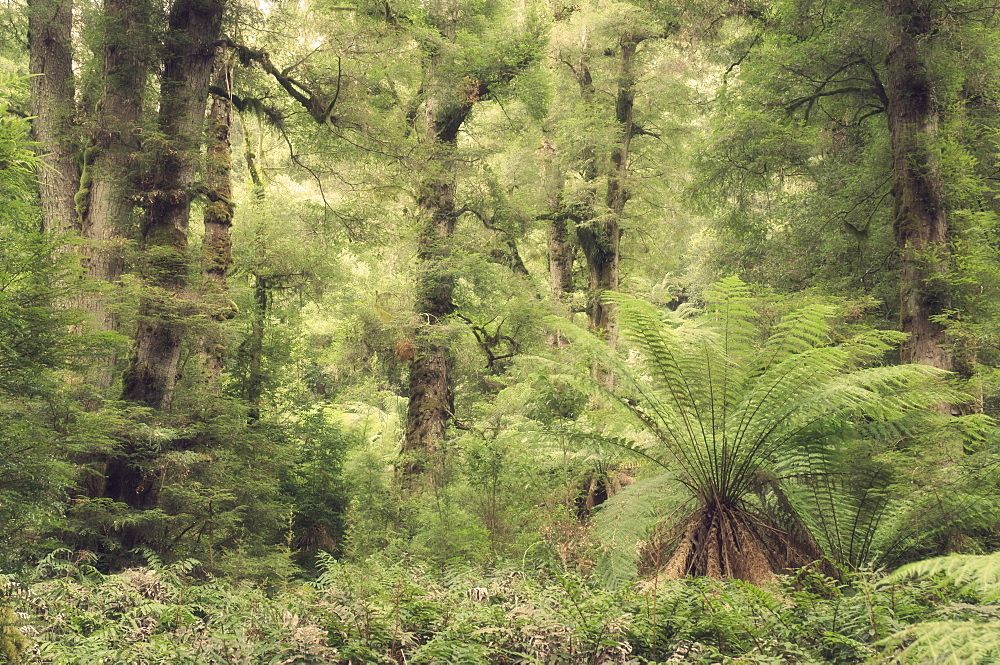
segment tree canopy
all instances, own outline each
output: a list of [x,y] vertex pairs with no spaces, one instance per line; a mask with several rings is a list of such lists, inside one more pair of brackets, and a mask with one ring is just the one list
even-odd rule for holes
[[[0,14],[0,446],[0,575],[0,660],[49,662],[164,661],[173,643],[181,660],[260,662],[719,662],[731,657],[793,662],[991,658],[990,559],[932,558],[988,555],[997,548],[998,274],[998,9],[969,0],[804,1],[498,0],[14,0]],[[973,634],[966,645],[941,634]],[[233,625],[214,620],[233,607]]]

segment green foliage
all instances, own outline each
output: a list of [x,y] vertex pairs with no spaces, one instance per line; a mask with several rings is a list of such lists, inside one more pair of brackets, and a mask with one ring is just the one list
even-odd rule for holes
[[[815,539],[826,535],[823,551],[845,563],[855,563],[808,516],[819,505],[802,493],[790,493],[800,479],[839,473],[838,461],[862,440],[894,441],[923,429],[936,418],[927,410],[938,403],[962,401],[961,395],[943,385],[941,373],[920,365],[862,367],[879,360],[898,338],[894,333],[859,330],[837,338],[834,306],[817,302],[794,310],[768,325],[758,313],[747,286],[734,278],[717,284],[707,295],[707,306],[697,319],[621,295],[606,296],[615,305],[622,336],[638,356],[635,360],[614,355],[600,340],[562,322],[554,322],[589,355],[613,373],[615,388],[600,390],[639,427],[635,442],[621,445],[662,469],[659,481],[664,497],[655,508],[636,500],[634,516],[627,509],[630,492],[641,493],[644,485],[625,491],[601,528],[619,548],[618,533],[634,544],[639,522],[623,527],[622,522],[656,520],[662,516],[660,506],[669,505],[673,516],[662,546],[675,553],[664,565],[669,574],[739,575],[757,581],[768,578],[762,568],[773,572],[806,564],[821,554]],[[708,524],[718,510],[735,519],[733,543],[708,544],[693,538],[702,523]],[[730,569],[725,561],[730,547],[739,547],[749,562]],[[742,523],[769,524],[770,535],[743,530]],[[600,380],[589,385],[602,389]],[[823,492],[839,490],[829,485]]]
[[32,593],[20,602],[29,615],[25,629],[33,636],[28,653],[32,662],[69,664],[154,662],[159,663],[231,663],[235,659],[244,662],[327,662],[336,652],[325,644],[325,632],[305,618],[307,610],[294,589],[272,598],[259,589],[219,582],[198,585],[192,575],[200,565],[189,559],[166,566],[153,559],[148,566],[129,569],[115,576],[104,576],[74,558],[54,558],[45,563],[50,577],[32,585]]
[[[65,306],[79,293],[72,288],[77,271],[70,255],[57,253],[58,244],[68,239],[48,237],[40,233],[34,193],[33,173],[37,160],[27,139],[28,122],[9,113],[5,103],[0,103],[0,308],[0,540],[3,566],[23,566],[23,558],[45,549],[41,534],[58,524],[62,510],[60,499],[77,478],[80,470],[71,464],[68,457],[99,449],[108,442],[109,419],[103,413],[83,414],[75,398],[88,391],[80,378],[91,358],[105,352],[107,339],[91,334],[72,335],[69,328],[80,323],[80,315]],[[16,87],[15,83],[2,78],[0,89]]]
[[19,628],[20,620],[11,605],[9,598],[14,583],[8,579],[1,579],[4,587],[0,593],[0,654],[6,663],[22,663],[22,657],[28,645],[27,641]]
[[307,413],[298,427],[297,453],[284,481],[283,492],[293,507],[294,549],[307,557],[318,551],[339,552],[345,529],[345,516],[348,501],[343,475],[344,459],[349,448],[357,445],[356,438],[330,422],[320,413]]
[[[317,0],[231,7],[227,32],[244,59],[231,84],[242,121],[233,125],[235,194],[234,263],[223,299],[204,305],[191,293],[160,303],[189,339],[172,412],[157,414],[108,401],[84,377],[95,358],[123,345],[114,335],[69,334],[79,268],[66,240],[40,236],[28,121],[0,105],[0,565],[26,576],[0,593],[0,659],[60,663],[625,663],[696,662],[825,663],[962,658],[987,660],[997,614],[992,562],[953,559],[948,582],[834,573],[822,563],[788,578],[775,574],[823,553],[850,570],[908,560],[950,547],[995,545],[995,444],[981,418],[946,418],[925,407],[961,399],[929,369],[888,367],[898,334],[863,329],[862,320],[893,327],[896,296],[887,131],[877,84],[884,72],[885,34],[880,11],[853,1],[742,3],[724,10],[702,3]],[[940,154],[953,230],[954,265],[934,289],[951,299],[943,318],[979,409],[997,408],[997,208],[990,173],[997,156],[995,19],[964,1],[940,15],[931,75],[942,114]],[[624,140],[628,147],[621,286],[672,308],[733,271],[777,291],[759,299],[735,279],[709,289],[700,312],[687,305],[674,312],[612,294],[621,322],[620,353],[566,325],[554,350],[542,323],[549,312],[545,234],[557,216],[570,234],[606,222],[604,198]],[[433,340],[448,347],[455,399],[437,485],[418,495],[400,487],[398,450],[406,420],[407,374],[421,317],[414,314],[427,179],[449,183],[447,259],[433,269],[455,312],[434,322]],[[75,15],[76,111],[66,145],[84,146],[101,93],[104,49],[117,34],[97,3],[83,3]],[[125,452],[154,496],[145,511],[105,498],[105,464]],[[426,139],[435,103],[468,106],[453,153]],[[0,9],[0,62],[24,69],[22,5]],[[656,571],[722,573],[727,553],[772,583],[764,588],[729,580],[669,579]],[[313,103],[306,114],[247,55],[265,49],[287,84]],[[227,351],[218,382],[196,368],[203,338]],[[574,293],[556,306],[572,317],[588,278],[578,251]],[[577,367],[539,375],[539,356],[551,353]],[[618,117],[625,87],[634,96],[629,137]],[[116,303],[148,295],[129,274]],[[0,80],[3,97],[23,109],[24,89]],[[128,303],[115,309],[126,331],[135,327]],[[643,588],[615,584],[639,573],[650,575]],[[817,299],[830,292],[851,295],[857,305]],[[93,186],[86,150],[80,189]],[[172,270],[186,257],[173,253],[157,267]],[[641,41],[624,72],[622,48]],[[716,220],[703,234],[699,212]],[[153,149],[140,170],[156,168]]]
[[921,662],[952,663],[990,663],[1000,661],[1000,621],[997,603],[1000,598],[1000,554],[986,555],[951,555],[908,564],[895,571],[885,579],[888,583],[899,582],[911,577],[930,577],[943,579],[956,586],[960,599],[968,602],[952,602],[941,609],[937,619],[906,626],[883,641],[883,647],[893,650],[896,662],[916,663]]
[[832,294],[872,294],[884,300],[890,311],[895,305],[895,279],[891,257],[893,249],[888,133],[882,87],[886,42],[881,13],[862,3],[837,1],[819,8],[815,3],[775,2],[763,14],[729,26],[723,66],[739,63],[727,69],[712,122],[714,132],[697,153],[699,176],[691,190],[719,219],[699,260],[711,280],[736,271],[748,281],[775,286],[783,291],[816,288]]
[[25,656],[39,663],[138,662],[176,663],[281,662],[310,663],[494,663],[501,665],[529,662],[594,663],[730,662],[862,663],[890,656],[883,641],[901,627],[930,618],[954,594],[938,584],[891,582],[866,573],[845,582],[805,572],[764,589],[746,583],[691,579],[609,590],[578,576],[502,568],[487,571],[460,565],[431,568],[406,557],[377,556],[360,563],[345,563],[320,555],[322,573],[314,583],[264,589],[204,578],[194,560],[165,565],[157,561],[113,575],[101,575],[82,558],[60,553],[45,560],[36,577],[11,595],[21,629],[30,639]]
[[962,593],[979,596],[985,602],[994,603],[1000,600],[1000,555],[969,555],[953,554],[904,565],[885,578],[888,583],[898,582],[914,577],[929,577],[940,576],[957,585]]

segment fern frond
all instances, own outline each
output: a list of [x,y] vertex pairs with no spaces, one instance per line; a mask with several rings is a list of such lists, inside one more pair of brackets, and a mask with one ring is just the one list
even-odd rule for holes
[[949,621],[934,621],[914,624],[896,633],[880,644],[884,647],[897,650],[892,661],[902,663],[934,663],[960,665],[968,665],[972,663],[1000,663],[1000,621],[983,622]]
[[653,477],[639,480],[627,489],[611,498],[601,506],[594,517],[595,535],[602,544],[601,555],[597,563],[596,572],[607,585],[616,586],[636,576],[636,560],[642,547],[653,528],[670,517],[687,513],[691,495],[678,480],[674,474],[666,473]]
[[782,362],[795,355],[830,343],[830,321],[836,313],[836,308],[829,305],[816,304],[797,310],[783,317],[776,327],[776,332],[770,336],[763,346],[759,355],[761,359],[757,371],[762,374],[775,365]]
[[[768,330],[761,322],[748,286],[734,277],[717,283],[707,295],[704,309],[695,320],[622,294],[606,293],[604,299],[615,304],[624,354],[614,351],[602,340],[557,317],[549,320],[587,356],[616,376],[613,389],[582,374],[565,381],[615,406],[648,435],[636,443],[621,443],[622,449],[634,452],[677,474],[675,487],[687,488],[689,498],[698,504],[683,518],[693,541],[684,546],[690,555],[677,568],[692,572],[704,564],[709,574],[718,574],[723,562],[732,571],[770,566],[773,573],[819,554],[818,543],[840,561],[854,565],[870,560],[888,541],[878,535],[922,503],[895,500],[903,494],[870,458],[872,476],[850,474],[840,465],[845,450],[858,440],[885,442],[883,446],[942,425],[945,418],[928,407],[965,401],[965,396],[945,385],[942,371],[919,365],[862,367],[883,355],[900,336],[891,332],[865,331],[835,343],[832,325],[837,310],[830,304],[812,304],[790,313]],[[648,503],[634,486],[620,495],[619,502]],[[630,549],[609,544],[609,552],[634,551],[635,533],[626,529]],[[730,567],[737,550],[754,565]],[[614,576],[629,568],[617,558],[609,564]],[[951,437],[970,424],[941,430]],[[689,550],[720,547],[714,555]],[[621,509],[608,507],[609,521]]]
[[1000,601],[1000,552],[987,555],[969,555],[953,554],[908,564],[901,567],[886,577],[886,583],[895,583],[913,577],[942,576],[966,591],[975,592],[988,602]]

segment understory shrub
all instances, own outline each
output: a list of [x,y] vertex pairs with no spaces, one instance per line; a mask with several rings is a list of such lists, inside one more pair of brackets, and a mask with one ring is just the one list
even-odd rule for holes
[[518,568],[431,567],[402,555],[351,564],[320,555],[321,575],[314,581],[267,589],[210,579],[190,560],[165,566],[155,562],[114,575],[103,575],[78,556],[49,561],[35,579],[10,586],[9,600],[21,623],[16,627],[27,639],[26,662],[73,664],[239,663],[243,664],[372,663],[608,664],[641,665],[670,662],[813,663],[883,662],[898,652],[901,630],[935,618],[940,608],[970,601],[956,585],[937,579],[891,581],[870,572],[839,581],[812,572],[784,578],[765,588],[738,581],[653,579],[642,586],[602,587],[577,574]]

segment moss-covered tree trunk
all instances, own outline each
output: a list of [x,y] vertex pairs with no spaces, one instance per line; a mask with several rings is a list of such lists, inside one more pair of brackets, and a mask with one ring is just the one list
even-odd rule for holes
[[563,303],[567,302],[573,290],[573,267],[575,250],[571,240],[570,217],[565,209],[562,194],[565,177],[557,161],[557,149],[547,138],[540,149],[542,160],[546,213],[548,223],[547,248],[549,283],[549,292],[553,299]]
[[264,370],[264,345],[270,297],[270,287],[265,277],[259,274],[254,274],[253,299],[253,309],[251,313],[251,332],[243,347],[247,367],[243,395],[248,405],[248,419],[252,422],[259,420],[261,415],[262,398],[264,394],[264,382],[266,378]]
[[[32,0],[28,5],[32,111],[35,117],[33,127],[45,165],[38,171],[43,227],[47,230],[78,230],[85,241],[81,254],[91,288],[82,290],[77,304],[90,313],[91,324],[102,330],[118,330],[118,320],[107,288],[119,280],[124,270],[124,245],[131,232],[130,223],[134,207],[132,177],[141,139],[142,97],[154,42],[148,27],[152,10],[148,0],[103,0],[97,29],[89,33],[101,66],[99,92],[96,102],[96,113],[74,126],[75,76],[73,69],[73,0]],[[103,358],[95,359],[88,380],[95,388],[106,389],[114,382],[116,359],[111,351]],[[87,146],[74,150],[74,143],[86,138]]]
[[893,226],[900,260],[901,328],[910,335],[903,347],[903,360],[951,370],[952,364],[944,326],[933,318],[947,310],[946,293],[942,278],[949,266],[948,223],[938,145],[939,114],[934,95],[928,51],[936,30],[930,4],[922,0],[883,0],[883,10],[889,25],[890,49],[887,58],[888,121],[892,153],[892,189],[894,200]]
[[610,152],[605,199],[606,214],[578,226],[578,237],[587,261],[588,275],[588,316],[591,329],[613,336],[612,306],[600,299],[600,292],[618,290],[620,281],[619,271],[620,263],[621,221],[629,195],[626,185],[628,174],[631,143],[634,133],[633,111],[635,91],[632,63],[639,41],[627,31],[618,39],[619,66],[615,110],[615,119],[619,127],[619,140]]
[[[447,94],[454,87],[441,80],[432,89],[443,91],[427,97],[425,139],[431,152],[425,179],[420,185],[418,199],[421,227],[418,239],[418,266],[416,309],[420,324],[414,335],[415,354],[410,364],[409,393],[406,430],[402,449],[406,482],[412,485],[422,476],[432,485],[439,483],[443,462],[441,447],[449,420],[453,414],[453,402],[450,353],[442,339],[441,325],[454,310],[452,299],[455,280],[450,248],[457,219],[455,196],[455,164],[458,132],[472,109],[472,99],[454,99]],[[436,56],[432,60],[432,71],[440,65]]]
[[[205,304],[213,320],[229,319],[234,312],[226,296],[227,290],[226,277],[233,260],[231,230],[234,212],[231,177],[232,167],[232,151],[230,135],[233,114],[232,103],[232,86],[233,66],[223,50],[219,52],[217,59],[212,98],[208,119],[205,176],[205,193],[207,201],[204,212],[204,229],[202,261],[205,278]],[[224,360],[223,345],[209,329],[203,335],[202,351],[205,367],[212,390],[218,390]]]
[[[103,61],[101,92],[90,143],[83,154],[83,165],[76,205],[86,243],[84,249],[88,279],[106,288],[118,282],[125,271],[125,245],[133,235],[135,200],[134,180],[142,139],[143,94],[148,76],[150,51],[156,48],[148,23],[153,12],[148,0],[105,0],[101,26],[99,52]],[[104,330],[117,331],[120,325],[111,294],[106,291],[88,297],[85,304],[94,325]],[[96,370],[96,383],[104,390],[114,383],[116,358],[108,355]]]
[[139,320],[132,360],[125,377],[123,396],[126,400],[144,404],[158,410],[169,410],[173,398],[185,329],[184,322],[188,264],[188,225],[200,155],[209,85],[221,27],[224,0],[175,0],[169,15],[164,67],[160,96],[158,145],[152,146],[153,170],[149,177],[149,186],[141,195],[146,212],[142,230],[143,266],[149,287],[140,304]]
[[42,161],[37,171],[42,211],[42,226],[47,232],[80,228],[74,200],[79,185],[79,167],[74,157],[70,131],[75,104],[75,89],[72,52],[72,24],[73,0],[28,0],[28,12],[29,72],[31,76],[31,97],[32,127]]
[[[187,232],[202,139],[209,88],[225,0],[175,0],[168,17],[158,123],[159,135],[149,150],[153,166],[141,198],[145,211],[142,235],[145,290],[140,304],[133,356],[123,382],[123,399],[160,411],[169,411],[173,399],[185,329],[184,318],[189,312],[190,294],[186,294],[188,265]],[[135,445],[126,444],[123,451],[109,462],[106,477],[106,496],[144,510],[156,504],[158,489],[148,470],[149,454]],[[127,545],[138,541],[138,535],[130,531],[123,536]]]
[[[618,286],[618,251],[620,236],[617,220],[598,212],[597,191],[601,170],[598,165],[598,151],[594,145],[583,149],[580,172],[585,184],[583,198],[576,206],[576,236],[585,259],[588,277],[587,300],[587,312],[590,330],[607,332],[610,322],[610,314],[606,306],[600,302],[600,293],[605,290],[616,290]],[[591,105],[597,92],[593,80],[585,45],[584,50],[574,70],[582,99],[587,106]]]

